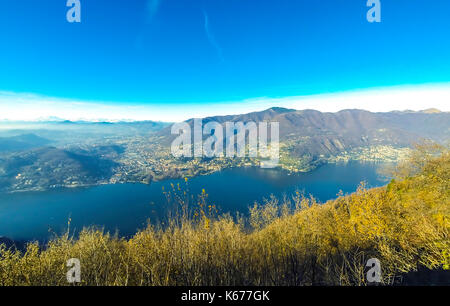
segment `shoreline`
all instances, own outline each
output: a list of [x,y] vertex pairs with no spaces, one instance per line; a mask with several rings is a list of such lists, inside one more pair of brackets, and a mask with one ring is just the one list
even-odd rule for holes
[[[287,173],[288,175],[306,173],[310,173],[326,165],[345,165],[354,162],[364,164],[388,164],[396,162],[379,160],[377,161],[372,160],[350,159],[345,160],[333,160],[321,163],[314,166],[302,169],[297,169],[293,170],[280,165],[274,168],[261,168],[255,165],[247,166],[232,166],[210,171],[192,176],[186,176],[186,178],[191,179],[199,177],[211,175],[218,172],[234,169],[256,168],[269,171],[281,171]],[[110,185],[124,185],[128,184],[149,185],[156,183],[172,180],[181,180],[185,178],[181,176],[173,176],[148,182],[144,181],[131,181],[103,182],[90,184],[68,185],[62,185],[55,187],[41,188],[39,187],[28,189],[5,191],[0,192],[0,195],[7,195],[31,193],[37,193],[61,190],[69,190],[82,189]]]

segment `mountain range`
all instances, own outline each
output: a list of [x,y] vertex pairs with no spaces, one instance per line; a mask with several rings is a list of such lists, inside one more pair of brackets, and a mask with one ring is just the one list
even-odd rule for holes
[[[176,158],[170,154],[170,146],[176,135],[171,135],[171,124],[154,122],[96,123],[64,122],[34,125],[18,128],[13,126],[8,130],[2,127],[0,141],[0,191],[45,190],[49,188],[82,186],[114,183],[141,182],[206,174],[229,167],[254,166],[260,165],[258,159],[209,159],[205,158],[195,161],[188,158]],[[400,112],[374,113],[362,110],[344,110],[334,113],[326,113],[313,110],[297,110],[274,107],[263,111],[246,114],[203,118],[203,124],[213,121],[220,123],[231,122],[278,122],[280,134],[280,167],[290,171],[309,171],[324,163],[342,160],[397,161],[416,143],[426,140],[448,145],[450,138],[450,114],[433,109],[419,112],[407,111]],[[192,126],[194,118],[186,121]]]
[[[357,148],[383,145],[395,147],[409,147],[416,143],[426,139],[444,143],[450,140],[450,113],[432,109],[419,112],[408,111],[400,112],[374,113],[362,110],[343,110],[336,113],[325,113],[314,110],[298,110],[274,107],[264,111],[238,115],[209,117],[203,119],[203,124],[212,121],[220,123],[231,122],[279,122],[280,128],[280,141],[293,142],[293,152],[294,156],[309,155],[331,155]],[[158,132],[169,143],[175,136],[170,134],[170,126]],[[193,119],[187,121],[192,127]]]

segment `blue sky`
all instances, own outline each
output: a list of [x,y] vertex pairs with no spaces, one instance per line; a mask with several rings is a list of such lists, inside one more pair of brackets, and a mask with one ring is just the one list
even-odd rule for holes
[[[431,84],[445,88],[450,80],[450,0],[381,0],[382,23],[368,23],[366,0],[132,0],[81,0],[81,24],[68,23],[66,19],[66,0],[0,0],[0,97],[0,104],[8,103],[9,110],[25,100],[36,105],[42,100],[58,104],[91,103],[114,107],[125,107],[172,112],[184,105],[192,114],[216,107],[218,112],[227,112],[227,106],[244,111],[265,107],[268,102],[291,101],[293,97],[297,97],[382,88],[392,91],[392,86],[406,86],[410,91],[416,85]],[[183,119],[180,113],[173,119]],[[49,110],[58,108],[53,103]]]

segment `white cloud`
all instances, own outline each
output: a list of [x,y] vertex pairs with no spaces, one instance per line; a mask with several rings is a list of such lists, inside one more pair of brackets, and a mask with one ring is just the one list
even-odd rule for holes
[[333,112],[345,109],[363,109],[376,112],[383,112],[395,110],[421,110],[431,108],[437,108],[443,111],[450,111],[450,83],[414,86],[404,86],[372,89],[320,95],[277,98],[270,98],[266,97],[210,104],[138,104],[134,105],[104,102],[75,100],[41,96],[41,95],[6,92],[0,92],[0,119],[13,120],[37,120],[42,118],[57,117],[69,120],[108,120],[112,121],[127,120],[182,121],[190,118],[220,115],[231,115],[263,110],[274,106],[298,109],[314,109],[326,112]]
[[398,110],[412,110],[417,111],[432,108],[436,108],[442,111],[450,111],[450,83],[442,84],[417,85],[413,86],[401,86],[381,88],[377,88],[319,95],[291,97],[275,99],[264,99],[265,103],[283,107],[298,109],[313,109],[325,112],[335,112],[344,109],[362,109],[374,112],[384,112]]

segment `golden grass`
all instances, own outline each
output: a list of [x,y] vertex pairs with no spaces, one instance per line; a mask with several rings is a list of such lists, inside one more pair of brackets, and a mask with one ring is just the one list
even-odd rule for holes
[[429,269],[448,268],[450,244],[449,236],[450,218],[450,155],[447,149],[440,149],[439,155],[418,149],[410,162],[398,168],[398,176],[387,187],[367,190],[362,185],[357,192],[320,205],[314,200],[298,193],[281,202],[272,197],[263,204],[250,208],[250,218],[233,218],[228,215],[216,217],[214,205],[208,203],[205,191],[195,201],[176,185],[167,195],[169,200],[179,205],[179,211],[164,228],[149,226],[127,241],[97,229],[84,229],[76,240],[67,234],[53,240],[44,247],[32,242],[23,253],[0,246],[0,285],[68,285],[66,278],[66,261],[71,258],[81,259],[82,285],[147,286],[194,285],[366,285],[365,264],[369,258],[378,258],[382,264],[382,284],[394,284],[400,274],[424,267]]

